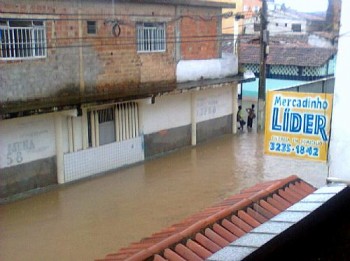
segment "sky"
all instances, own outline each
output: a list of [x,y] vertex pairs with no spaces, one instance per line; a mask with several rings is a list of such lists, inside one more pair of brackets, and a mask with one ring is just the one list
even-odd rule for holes
[[304,12],[313,12],[326,11],[327,9],[328,4],[328,0],[275,0],[275,3],[280,4],[285,3],[286,6],[299,11]]

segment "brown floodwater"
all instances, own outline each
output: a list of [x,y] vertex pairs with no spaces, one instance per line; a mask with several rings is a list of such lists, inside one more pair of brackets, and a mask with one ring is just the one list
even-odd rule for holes
[[54,188],[46,192],[21,200],[0,206],[0,261],[29,260],[93,260],[104,256],[143,238],[161,229],[177,222],[243,189],[264,181],[277,179],[296,174],[305,181],[317,187],[325,186],[328,169],[328,164],[263,155],[263,134],[245,132],[237,135],[227,135],[192,148],[185,148],[159,158],[86,180]]

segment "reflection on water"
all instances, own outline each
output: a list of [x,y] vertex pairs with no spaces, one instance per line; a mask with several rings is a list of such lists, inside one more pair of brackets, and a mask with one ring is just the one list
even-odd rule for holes
[[263,134],[251,133],[246,132],[235,136],[228,135],[205,144],[199,145],[195,148],[187,148],[157,159],[150,160],[142,164],[120,170],[120,171],[58,188],[40,195],[6,205],[0,206],[0,260],[93,260],[104,256],[165,227],[178,222],[196,212],[259,182],[281,178],[294,174],[317,187],[325,185],[327,172],[327,164],[267,156],[263,156]]

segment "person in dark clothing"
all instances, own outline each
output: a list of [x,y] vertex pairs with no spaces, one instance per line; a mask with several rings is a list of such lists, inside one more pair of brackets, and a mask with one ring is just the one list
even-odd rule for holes
[[253,104],[252,103],[251,108],[247,108],[246,110],[248,114],[247,123],[247,125],[248,131],[252,130],[253,120],[256,117],[254,107],[255,109],[255,105]]

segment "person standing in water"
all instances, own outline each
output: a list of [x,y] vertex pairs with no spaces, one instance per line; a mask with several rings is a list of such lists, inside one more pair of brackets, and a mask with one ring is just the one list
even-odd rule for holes
[[241,123],[240,124],[240,128],[239,128],[242,132],[245,124],[246,124],[244,120],[243,119],[242,111],[242,107],[243,106],[239,105],[237,115],[237,122]]
[[254,111],[255,105],[253,104],[252,103],[251,108],[247,108],[246,110],[248,114],[247,123],[247,127],[248,131],[251,131],[252,129],[253,121],[256,116],[255,113],[255,109]]

